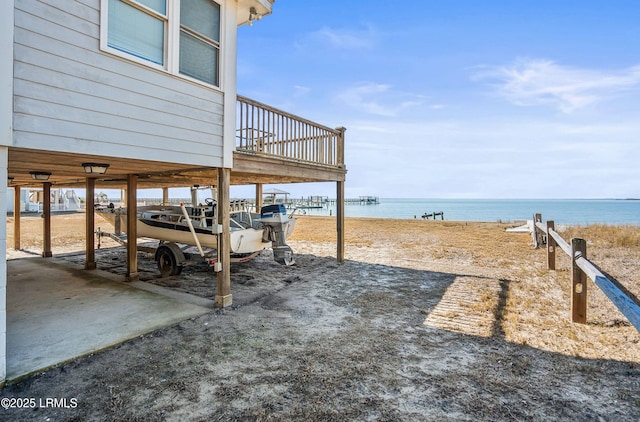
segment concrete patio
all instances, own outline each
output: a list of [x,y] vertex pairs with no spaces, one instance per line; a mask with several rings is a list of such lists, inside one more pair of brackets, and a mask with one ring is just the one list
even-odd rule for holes
[[12,382],[41,371],[115,345],[149,332],[210,311],[214,307],[212,301],[142,282],[124,283],[121,276],[98,270],[87,271],[71,267],[69,263],[52,258],[33,257],[7,260],[8,273],[7,298],[7,381]]

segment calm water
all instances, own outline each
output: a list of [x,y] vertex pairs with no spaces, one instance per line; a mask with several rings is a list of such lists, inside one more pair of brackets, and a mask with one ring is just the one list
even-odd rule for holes
[[[398,218],[407,219],[420,218],[424,213],[443,212],[445,220],[467,221],[504,222],[532,219],[534,213],[541,213],[543,221],[553,220],[558,224],[584,225],[596,223],[640,225],[640,200],[549,200],[529,199],[525,200],[465,199],[387,199],[381,198],[378,205],[365,205],[353,204],[345,206],[345,215],[355,217]],[[304,210],[311,215],[335,215],[335,206],[326,208]]]

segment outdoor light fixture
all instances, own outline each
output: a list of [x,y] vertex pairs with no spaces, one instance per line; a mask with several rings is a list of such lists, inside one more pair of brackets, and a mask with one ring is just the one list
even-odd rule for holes
[[14,177],[10,176],[8,176],[8,183],[13,183],[14,179]]
[[85,173],[90,174],[105,174],[108,168],[109,168],[109,164],[91,163],[83,163],[82,166],[84,167]]
[[249,10],[249,16],[248,25],[252,27],[253,21],[260,20],[262,17],[262,15],[257,12],[255,7],[251,7]]
[[46,181],[50,179],[51,173],[49,172],[42,172],[32,171],[34,172],[30,172],[30,174],[33,180]]

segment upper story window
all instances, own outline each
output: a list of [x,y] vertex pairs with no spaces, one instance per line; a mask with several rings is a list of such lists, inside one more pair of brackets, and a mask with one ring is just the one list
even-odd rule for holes
[[220,5],[212,0],[102,0],[103,8],[107,6],[107,13],[103,13],[101,33],[101,46],[104,50],[148,65],[166,70],[170,73],[184,75],[214,86],[219,86],[220,14]]
[[179,72],[217,86],[218,82],[217,72],[211,72],[212,68],[218,68],[219,56],[220,26],[220,5],[209,0],[182,0],[182,6],[180,12],[180,47]]

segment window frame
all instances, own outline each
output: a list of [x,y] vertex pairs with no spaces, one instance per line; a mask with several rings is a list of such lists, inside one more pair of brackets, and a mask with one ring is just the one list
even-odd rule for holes
[[[212,39],[198,32],[193,28],[182,23],[181,15],[178,20],[177,27],[178,50],[180,46],[180,40],[182,33],[184,33],[207,45],[211,46],[215,52],[218,71],[214,78],[217,84],[210,84],[213,86],[220,86],[220,72],[221,48],[222,26],[222,7],[216,0],[207,0],[218,5],[218,40]],[[180,72],[179,53],[178,54],[177,71],[180,75],[198,80],[201,80]]]
[[[217,85],[212,84],[185,74],[180,73],[179,55],[180,47],[180,34],[181,30],[180,15],[181,0],[167,0],[166,5],[165,33],[163,57],[164,66],[154,62],[126,52],[108,45],[109,0],[101,0],[100,27],[100,50],[107,53],[168,74],[217,90],[222,90],[223,86],[224,55],[222,49],[224,42],[226,20],[223,1],[209,0],[219,5],[219,42],[211,44],[217,51],[218,58],[216,72]],[[135,0],[120,0],[158,19],[162,19],[162,15]]]

